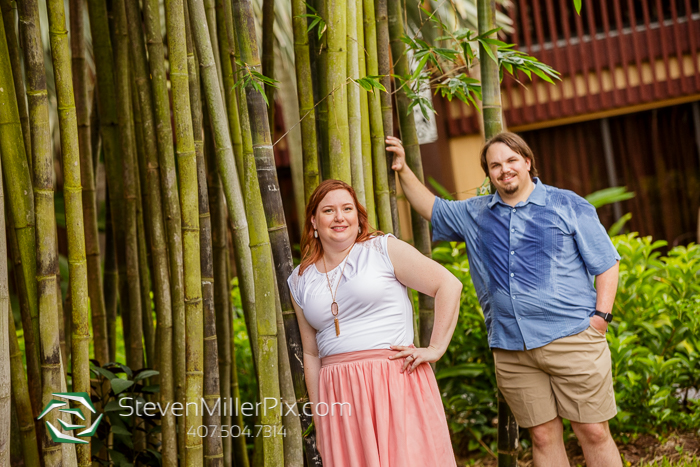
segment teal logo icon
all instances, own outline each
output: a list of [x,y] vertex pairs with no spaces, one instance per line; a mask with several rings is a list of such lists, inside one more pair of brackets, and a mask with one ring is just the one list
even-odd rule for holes
[[[61,418],[56,418],[63,431],[72,432],[76,430],[83,429],[73,436],[63,432],[48,421],[45,421],[48,432],[55,443],[87,444],[90,442],[82,438],[87,438],[91,437],[95,434],[104,414],[100,414],[88,429],[85,425],[66,422]],[[69,392],[67,393],[52,393],[52,396],[67,400],[62,400],[52,399],[43,410],[37,419],[40,420],[54,409],[58,409],[59,412],[69,414],[71,422],[75,416],[82,421],[85,421],[85,416],[80,408],[69,408],[69,401],[73,401],[80,404],[91,413],[97,413],[87,393],[83,392]]]

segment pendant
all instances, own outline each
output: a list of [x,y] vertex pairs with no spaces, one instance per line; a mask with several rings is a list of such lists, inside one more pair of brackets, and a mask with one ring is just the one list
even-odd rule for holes
[[335,318],[334,321],[336,333],[336,336],[339,336],[340,334],[339,323],[338,318]]
[[338,314],[338,306],[337,302],[333,301],[331,305],[331,311],[333,316],[337,316]]

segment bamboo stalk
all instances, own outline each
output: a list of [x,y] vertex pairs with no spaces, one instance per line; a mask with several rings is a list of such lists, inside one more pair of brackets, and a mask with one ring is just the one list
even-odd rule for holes
[[[402,142],[405,149],[407,163],[411,169],[423,184],[424,179],[420,148],[412,111],[409,111],[410,101],[404,88],[396,91],[397,112],[399,121]],[[405,49],[405,45],[401,40],[404,34],[403,15],[402,7],[400,2],[389,2],[389,19],[392,56],[394,60],[393,66],[395,75],[404,76],[410,74]],[[421,346],[427,346],[431,339],[434,317],[434,299],[427,295],[419,293],[419,321],[420,325],[419,340]],[[411,208],[411,218],[414,243],[417,249],[427,257],[431,257],[431,243],[428,222]]]
[[[31,155],[24,150],[23,137],[20,133],[21,124],[16,110],[14,86],[8,87],[14,76],[9,68],[10,64],[7,46],[3,48],[1,86],[9,91],[0,95],[3,111],[0,116],[0,151],[4,168],[5,188],[9,201],[10,213],[16,234],[28,301],[28,307],[22,315],[22,323],[25,333],[28,379],[33,412],[37,418],[42,406],[42,382],[40,372],[40,352],[41,342],[39,332],[38,286],[36,279],[37,258],[36,254],[35,206],[32,183],[33,175],[28,169],[28,160],[36,161],[36,154],[46,157],[51,151],[48,104],[39,21],[38,4],[32,0],[20,3],[19,15],[26,71],[26,81],[31,133]],[[37,423],[40,428],[44,425]]]
[[141,310],[141,324],[144,344],[145,358],[144,367],[155,368],[155,334],[153,322],[153,306],[151,298],[150,251],[150,238],[147,234],[150,230],[150,218],[144,218],[143,211],[143,203],[148,204],[148,194],[142,192],[141,186],[146,184],[146,169],[144,147],[143,122],[133,70],[133,54],[130,54],[130,79],[135,82],[130,84],[131,102],[133,114],[131,129],[135,136],[136,145],[134,169],[137,173],[135,177],[137,234],[138,259],[140,282]]
[[[160,171],[161,191],[165,217],[169,259],[172,309],[172,331],[163,330],[172,334],[172,342],[185,342],[184,276],[183,249],[182,241],[180,205],[173,145],[173,137],[171,123],[170,98],[165,68],[165,51],[160,28],[161,22],[159,0],[146,0],[144,4],[144,19],[151,77],[153,84],[153,97],[158,148],[158,160]],[[185,347],[180,345],[172,347],[174,387],[175,401],[185,404],[186,357]],[[181,459],[185,459],[185,417],[179,417],[178,444],[178,452]]]
[[[35,420],[39,413],[34,413],[31,400],[31,393],[24,371],[23,356],[19,347],[13,315],[9,314],[10,360],[13,398],[16,406],[23,457],[27,465],[39,465],[39,449],[36,426],[42,422]],[[21,263],[21,256],[11,215],[6,215],[8,240],[13,268],[17,296],[22,315],[29,315],[29,301]],[[9,199],[4,196],[5,212],[9,212]],[[26,349],[26,332],[25,334],[25,351]]]
[[[360,86],[354,83],[349,83],[347,89],[347,114],[349,130],[349,154],[352,176],[352,184],[361,205],[366,206],[364,169],[363,164],[362,119],[361,107]],[[359,59],[357,0],[347,0],[347,21],[346,50],[347,76],[356,81],[360,78]]]
[[[69,284],[71,291],[71,329],[72,391],[90,393],[89,345],[90,341],[88,291],[88,270],[86,258],[78,128],[74,96],[70,49],[64,4],[63,0],[48,0],[48,11],[50,40],[58,106],[62,159],[63,164],[65,212],[68,241]],[[91,466],[91,444],[87,438],[88,443],[76,445],[79,466],[85,467]],[[90,426],[90,413],[85,413],[86,426]]]
[[[223,6],[222,10],[224,18],[225,34],[220,30],[219,39],[222,47],[226,48],[229,63],[223,67],[228,71],[224,78],[227,83],[225,87],[230,94],[226,96],[227,112],[237,172],[242,175],[244,171],[244,163],[242,135],[244,122],[249,136],[249,126],[247,112],[239,112],[239,108],[246,108],[245,91],[239,86],[234,92],[234,78],[237,68],[236,59],[238,55],[236,48],[236,38],[234,34],[232,10],[230,2],[222,0]],[[234,234],[234,257],[239,275],[239,286],[248,334],[250,339],[254,365],[257,365],[258,347],[255,298],[256,290],[252,268],[253,260],[250,254],[248,223],[244,212],[238,220],[229,214],[229,218]],[[245,196],[245,184],[241,195]]]
[[[284,323],[285,334],[278,334],[278,339],[285,339],[291,356],[290,361],[297,402],[301,405],[308,400],[301,362],[301,339],[286,280],[292,273],[291,253],[274,161],[274,157],[266,115],[266,107],[262,96],[250,83],[245,87],[248,112],[250,117],[251,139],[256,171],[259,186],[268,187],[262,194],[262,202],[267,223],[268,236],[272,247],[272,254],[275,261],[276,280]],[[233,5],[241,61],[253,69],[260,65],[250,2],[236,0]],[[312,466],[315,453],[315,441],[312,436],[305,439],[307,450],[307,458]],[[306,431],[311,421],[304,414],[301,418],[302,431]],[[241,131],[244,136],[244,155],[246,152],[245,131]],[[295,439],[287,438],[286,442],[297,443]],[[243,177],[247,179],[253,173],[246,172]],[[248,171],[251,163],[246,162],[245,166]],[[262,342],[262,335],[258,334],[258,340]],[[248,219],[252,226],[254,221]],[[260,313],[259,305],[256,310]]]
[[11,383],[13,396],[15,401],[19,427],[22,450],[22,455],[25,465],[30,466],[40,466],[40,461],[38,444],[28,387],[27,380],[24,373],[24,366],[22,360],[22,353],[18,343],[14,321],[11,314],[8,316],[9,332],[9,344],[11,375]]
[[[327,97],[331,89],[328,88],[328,46],[327,41],[328,35],[326,31],[318,40],[314,37],[314,41],[317,45],[313,53],[317,54],[314,64],[314,68],[317,86],[318,91],[314,93],[317,112],[317,132],[318,148],[321,172],[321,180],[330,179],[330,174],[329,133],[329,127],[328,110],[329,100]],[[326,0],[315,0],[315,6],[318,14],[324,21],[328,22],[328,6]]]
[[[485,139],[489,139],[502,131],[503,124],[499,72],[499,65],[487,55],[482,43],[480,42],[479,49],[482,95],[482,108]],[[511,411],[499,390],[498,399],[498,467],[517,467],[518,431],[518,426]],[[478,20],[478,32],[482,34],[496,27],[495,16],[495,5],[492,1],[484,0],[477,0]],[[497,53],[496,45],[490,45],[493,55]],[[496,38],[495,32],[491,37]]]
[[[186,399],[188,403],[200,403],[203,393],[203,324],[201,278],[197,176],[197,164],[194,144],[188,79],[185,18],[183,0],[166,0],[166,25],[168,32],[168,46],[171,71],[170,75],[173,94],[173,107],[175,120],[176,152],[178,161],[179,187],[182,210],[182,219],[186,324]],[[203,463],[202,441],[200,437],[187,435],[185,445],[185,466],[197,466]],[[189,411],[185,417],[186,433],[202,424],[202,414]],[[200,21],[206,21],[202,16]]]
[[[11,435],[11,422],[12,418],[11,401],[12,397],[11,391],[10,338],[9,320],[13,320],[11,311],[8,280],[8,254],[6,241],[5,210],[5,201],[3,184],[0,176],[0,240],[0,288],[0,465],[10,465]],[[16,340],[16,331],[12,333]],[[2,166],[0,161],[0,174]],[[18,369],[23,375],[22,369]]]
[[12,69],[16,96],[22,131],[24,139],[25,151],[28,157],[27,160],[29,167],[29,171],[32,172],[31,143],[31,135],[26,97],[18,39],[18,33],[17,22],[15,15],[17,8],[17,4],[15,0],[2,0],[0,3],[5,30],[5,36],[10,56],[10,60]]
[[[262,56],[261,71],[263,75],[271,79],[275,80],[275,54],[274,50],[275,38],[274,28],[275,12],[275,0],[262,0]],[[266,83],[264,86],[266,97],[269,104],[268,115],[268,126],[274,136],[275,120],[275,87]]]
[[[217,332],[217,321],[214,302],[214,289],[215,285],[212,243],[212,231],[207,182],[201,95],[196,58],[192,41],[188,7],[186,2],[184,6],[185,14],[187,58],[188,65],[190,102],[197,170],[200,249],[201,282],[204,328],[204,399],[208,408],[203,413],[203,423],[208,426],[221,427],[222,422],[220,413],[216,411],[216,406],[222,407]],[[207,435],[204,440],[204,464],[210,467],[220,467],[224,465],[224,453],[221,435],[215,432]]]
[[[385,136],[393,136],[394,132],[391,87],[391,69],[390,42],[388,22],[388,0],[375,0],[375,8],[378,72],[382,77],[380,81],[387,91],[380,94],[382,122]],[[391,167],[393,160],[393,153],[387,151],[384,145],[384,150],[386,161],[386,167],[392,223],[393,227],[392,233],[400,238],[400,226],[398,210],[396,199],[396,179],[395,172]]]
[[299,108],[299,117],[301,121],[301,125],[304,177],[304,199],[306,203],[319,183],[318,154],[316,131],[316,112],[314,105],[311,65],[310,61],[309,38],[307,31],[307,19],[301,16],[307,13],[306,2],[302,0],[292,0],[292,6],[296,79]]
[[101,264],[94,174],[91,135],[90,117],[88,107],[87,65],[85,57],[85,45],[83,11],[83,4],[77,0],[70,0],[71,47],[73,80],[77,119],[79,142],[81,183],[83,188],[82,197],[85,231],[85,240],[88,274],[88,289],[92,319],[94,351],[95,358],[102,364],[109,361],[106,314],[101,271]]
[[327,99],[328,119],[328,146],[330,165],[329,176],[333,179],[339,179],[352,184],[352,175],[348,121],[348,111],[346,82],[347,78],[347,53],[345,49],[347,45],[346,23],[347,9],[347,0],[335,0],[327,5],[327,90],[329,94]]
[[[116,331],[115,326],[118,295],[121,306],[122,317],[128,316],[129,302],[128,286],[126,278],[126,261],[124,220],[124,192],[121,163],[122,157],[122,144],[118,116],[113,51],[105,0],[88,0],[88,9],[97,77],[97,102],[99,117],[100,130],[108,189],[109,219],[113,240],[107,242],[108,247],[105,264],[105,304],[108,321],[108,328],[110,359],[112,362],[116,357]],[[128,320],[126,320],[125,335],[128,336]],[[129,346],[125,346],[129,355]]]
[[[364,205],[366,209],[370,225],[377,226],[376,207],[374,196],[373,165],[372,158],[372,142],[370,128],[368,96],[368,92],[360,87],[359,91],[360,99],[360,129],[362,168],[365,197]],[[355,10],[357,18],[355,22],[357,27],[358,61],[358,78],[363,78],[367,75],[366,62],[366,56],[363,20],[364,22],[363,4],[362,0],[353,0],[356,5]]]
[[105,304],[107,319],[107,332],[109,356],[108,362],[112,362],[116,361],[116,328],[119,278],[118,276],[115,239],[111,211],[110,195],[108,189],[106,196],[105,246],[104,277],[104,284]]
[[[129,45],[124,0],[118,0],[114,3],[115,55],[115,72],[117,105],[122,141],[122,169],[124,208],[124,217],[120,220],[125,224],[126,260],[125,269],[126,291],[120,286],[120,292],[125,292],[128,297],[128,332],[125,326],[125,338],[129,351],[127,355],[127,364],[133,370],[142,369],[144,364],[144,350],[143,346],[141,284],[139,268],[137,204],[140,200],[137,197],[137,171],[134,154],[136,146],[132,123],[133,111],[131,107]],[[120,282],[121,284],[122,269],[120,263]],[[126,307],[122,306],[123,320]]]
[[[204,27],[204,7],[193,0],[189,2],[191,21],[205,92],[205,96],[217,153],[217,166],[223,182],[231,219],[237,226],[234,239],[239,258],[247,261],[239,261],[243,267],[238,271],[241,277],[252,270],[255,278],[255,293],[258,334],[258,369],[260,373],[261,401],[266,397],[279,398],[279,383],[275,366],[277,362],[276,324],[274,316],[274,297],[269,292],[274,285],[272,273],[272,264],[268,243],[263,240],[267,232],[264,228],[260,231],[259,224],[251,224],[250,249],[251,258],[258,261],[249,261],[241,256],[248,247],[246,231],[242,227],[247,227],[243,216],[248,212],[248,222],[261,218],[260,212],[261,200],[257,203],[258,211],[244,210],[243,199],[238,182],[238,175],[235,165],[230,162],[233,157],[220,90],[216,85],[215,64],[211,43]],[[263,439],[266,465],[280,465],[282,460],[282,450],[281,439],[277,436]],[[280,423],[280,413],[276,410],[269,410],[260,417],[261,424],[278,428]],[[254,185],[255,176],[244,175],[246,182],[245,186]],[[259,197],[259,190],[251,188],[250,193],[257,192]]]
[[234,156],[236,161],[238,172],[242,172],[241,145],[241,135],[237,97],[236,89],[234,89],[235,81],[234,70],[236,69],[235,54],[234,48],[231,44],[229,38],[233,38],[233,31],[231,11],[231,5],[229,1],[220,0],[216,0],[215,4],[216,8],[216,28],[219,56],[215,55],[215,59],[219,58],[217,64],[221,63],[222,79],[224,84],[223,91],[227,113],[229,128],[233,146]]
[[[229,297],[227,269],[228,252],[227,246],[226,216],[224,195],[216,168],[215,151],[213,137],[211,133],[208,116],[204,115],[204,153],[206,160],[208,195],[211,216],[214,286],[214,307],[216,316],[217,344],[219,367],[221,396],[224,401],[231,401],[231,351],[230,342],[232,334],[232,324],[229,318]],[[223,439],[224,467],[239,466],[241,461],[247,463],[247,452],[244,438],[227,436]],[[221,421],[223,426],[232,427],[232,419],[231,415],[233,408],[229,403],[229,410],[223,414]],[[241,450],[245,457],[245,461],[237,459],[234,465],[233,446],[235,441],[236,451]],[[222,59],[222,66],[228,61]]]
[[[368,94],[368,109],[370,128],[370,135],[372,143],[372,155],[374,179],[374,190],[376,201],[376,212],[378,219],[379,229],[386,233],[394,233],[393,226],[389,185],[387,173],[387,163],[385,147],[385,136],[382,118],[381,98],[379,90]],[[364,41],[365,45],[367,74],[373,76],[378,76],[377,27],[375,19],[375,0],[363,0],[364,28]]]
[[[158,324],[158,339],[157,346],[160,390],[160,401],[163,406],[173,402],[172,347],[171,285],[169,276],[165,225],[161,194],[156,127],[155,117],[152,100],[152,92],[144,39],[139,28],[129,28],[129,34],[134,67],[135,84],[142,121],[144,162],[146,167],[145,187],[151,255],[153,267],[153,287],[155,308]],[[176,422],[173,413],[169,412],[161,418],[163,465],[177,465],[176,434]],[[138,2],[134,0],[126,0],[126,13],[129,24],[139,24],[140,20]],[[151,322],[149,306],[149,315],[144,316],[144,323]]]
[[[237,368],[235,357],[236,350],[235,341],[235,336],[233,332],[234,315],[235,311],[233,306],[227,303],[229,315],[229,320],[231,324],[231,333],[229,346],[231,350],[231,396],[236,405],[236,412],[235,425],[242,429],[244,426],[243,416],[239,409],[241,404]],[[235,442],[234,459],[236,467],[249,467],[250,464],[244,439],[238,437]],[[227,271],[229,264],[227,260]],[[227,293],[227,300],[229,296]]]

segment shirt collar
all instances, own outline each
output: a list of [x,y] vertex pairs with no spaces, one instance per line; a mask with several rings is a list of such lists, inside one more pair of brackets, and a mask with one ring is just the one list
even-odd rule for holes
[[[530,203],[536,204],[542,206],[546,206],[546,189],[544,184],[540,181],[538,177],[534,177],[533,180],[535,187],[524,204],[523,202],[521,205],[526,205]],[[501,199],[500,195],[497,190],[488,204],[488,207],[491,208],[498,203],[505,205],[507,204]]]

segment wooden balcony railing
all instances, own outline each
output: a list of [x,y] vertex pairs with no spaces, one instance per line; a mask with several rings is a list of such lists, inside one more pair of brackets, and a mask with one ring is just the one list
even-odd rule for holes
[[[505,120],[509,127],[530,127],[540,123],[655,102],[700,94],[700,4],[690,0],[584,0],[580,17],[574,12],[572,0],[513,0],[507,12],[513,21],[514,31],[507,40],[518,44],[521,49],[553,67],[562,74],[562,81],[553,86],[537,78],[531,83],[523,76],[524,87],[508,74],[502,83]],[[446,103],[449,134],[453,136],[479,132],[476,111],[458,102]]]

